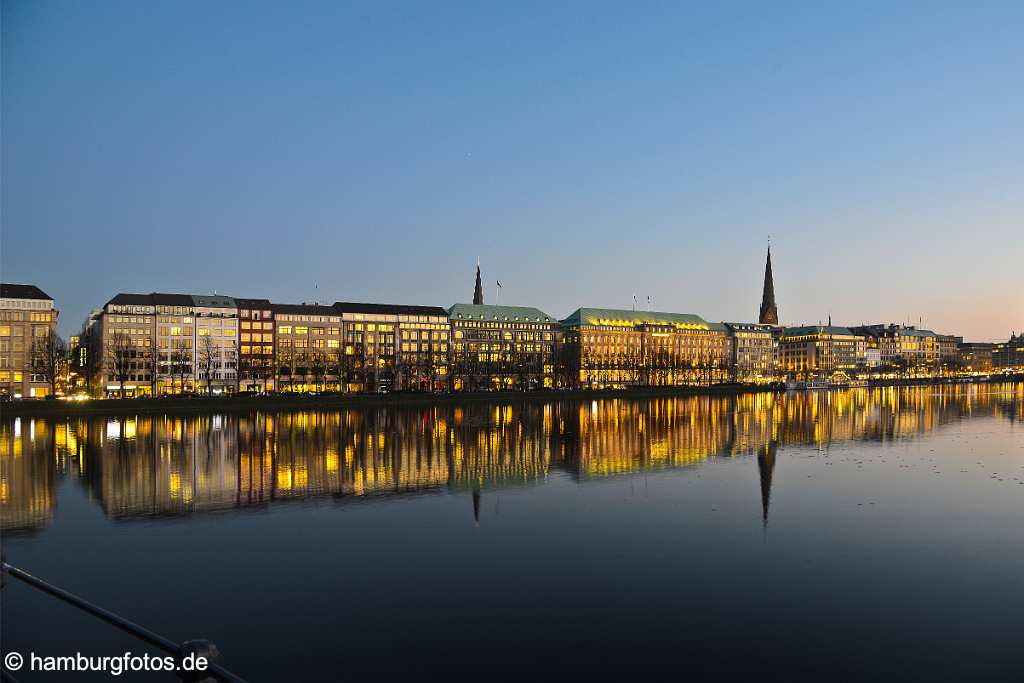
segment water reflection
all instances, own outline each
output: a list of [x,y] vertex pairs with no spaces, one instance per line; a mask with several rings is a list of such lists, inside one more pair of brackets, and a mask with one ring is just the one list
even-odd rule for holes
[[0,422],[0,497],[3,532],[39,530],[49,525],[55,513],[57,480],[70,476],[86,488],[109,517],[119,519],[187,514],[320,496],[357,500],[375,496],[454,491],[471,493],[474,517],[478,518],[481,490],[541,483],[556,469],[583,481],[624,473],[697,466],[710,457],[755,456],[760,475],[762,510],[767,523],[777,450],[787,445],[806,444],[822,448],[846,440],[890,441],[914,437],[965,417],[1001,417],[1015,422],[1024,419],[1024,384],[875,389],[789,395],[665,398],[394,409],[237,415],[82,418],[58,421],[16,419]]

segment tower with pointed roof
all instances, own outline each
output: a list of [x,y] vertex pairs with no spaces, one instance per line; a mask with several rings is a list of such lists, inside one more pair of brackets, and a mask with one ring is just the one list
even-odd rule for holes
[[483,296],[483,292],[481,280],[481,275],[479,259],[478,260],[476,270],[475,289],[474,287],[473,302],[474,305],[483,305],[484,301]]
[[770,248],[770,243],[768,249],[764,280],[762,301],[760,309],[759,320],[760,324],[779,325],[777,308],[775,299]]

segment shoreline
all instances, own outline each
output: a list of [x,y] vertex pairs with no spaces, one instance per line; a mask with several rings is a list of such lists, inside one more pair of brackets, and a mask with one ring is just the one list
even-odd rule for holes
[[[254,410],[349,409],[443,405],[496,402],[531,402],[561,400],[581,401],[614,398],[649,398],[705,396],[732,396],[761,393],[786,393],[786,388],[777,384],[764,386],[716,385],[705,387],[649,387],[630,389],[568,389],[525,392],[512,391],[490,392],[359,394],[278,394],[259,396],[245,396],[162,398],[97,399],[82,402],[42,400],[0,403],[0,418],[136,414],[246,412]],[[1015,375],[995,379],[987,378],[972,379],[967,382],[945,379],[872,380],[867,388],[963,384],[991,384],[1016,383],[1024,381],[1024,377]],[[826,390],[850,388],[838,386]]]

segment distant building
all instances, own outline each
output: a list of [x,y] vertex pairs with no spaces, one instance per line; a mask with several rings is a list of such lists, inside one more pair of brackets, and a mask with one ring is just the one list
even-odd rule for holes
[[963,341],[963,337],[959,336],[938,334],[936,337],[938,348],[939,362],[944,365],[959,365],[961,360],[959,350],[960,345]]
[[845,327],[818,325],[786,328],[779,342],[780,368],[786,375],[799,378],[807,378],[829,375],[839,370],[853,370],[859,365],[865,365],[867,343],[864,337]]
[[776,345],[774,329],[771,325],[747,323],[724,323],[730,337],[730,364],[733,380],[741,382],[755,382],[771,380],[775,375],[776,355]]
[[760,324],[767,325],[779,325],[778,313],[775,298],[770,247],[769,245],[767,255],[763,287],[762,303],[760,308],[758,320]]
[[34,285],[2,283],[0,287],[0,396],[21,397],[44,397],[50,392],[50,386],[45,377],[33,372],[33,357],[41,352],[41,343],[51,335],[55,335],[58,312],[55,308],[53,298]]
[[728,380],[730,361],[730,336],[725,325],[706,321],[697,315],[660,312],[647,312],[617,309],[580,308],[563,321],[565,356],[574,384],[586,387],[669,386],[720,383]]
[[534,388],[555,386],[555,346],[558,341],[559,326],[556,320],[544,312],[532,307],[471,304],[456,304],[448,309],[452,348],[451,365],[452,385],[455,390]]
[[1008,341],[996,345],[992,352],[992,365],[994,370],[1024,370],[1024,332],[1012,335]]
[[963,369],[973,372],[986,373],[991,371],[993,366],[993,353],[997,345],[993,343],[977,342],[963,342],[959,345],[960,361]]
[[[866,337],[870,348],[878,348],[882,364],[904,363],[909,367],[919,367],[929,365],[938,365],[940,361],[940,350],[939,335],[929,330],[918,329],[912,326],[875,324],[849,328],[856,334]],[[953,357],[948,344],[956,342],[947,340],[947,352]]]

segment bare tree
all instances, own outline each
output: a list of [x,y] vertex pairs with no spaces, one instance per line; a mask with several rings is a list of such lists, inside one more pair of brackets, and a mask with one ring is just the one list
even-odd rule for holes
[[205,377],[207,394],[212,393],[212,382],[216,371],[220,364],[220,351],[219,347],[211,334],[206,334],[201,337],[197,355],[197,379]]
[[321,386],[326,385],[327,365],[326,358],[323,352],[315,349],[309,353],[307,366],[309,373],[313,377],[314,390],[319,391]]
[[192,356],[190,348],[186,345],[185,341],[180,339],[175,341],[170,354],[170,367],[172,379],[177,376],[179,382],[180,390],[183,394],[185,390],[185,376],[192,373]]
[[130,335],[120,330],[115,330],[110,333],[106,350],[106,365],[113,377],[119,384],[119,397],[124,398],[124,383],[130,378],[135,348]]
[[66,377],[68,366],[68,349],[65,341],[51,328],[47,328],[44,334],[33,338],[30,359],[30,370],[32,374],[40,376],[50,386],[50,395],[55,395],[58,383],[62,378]]

